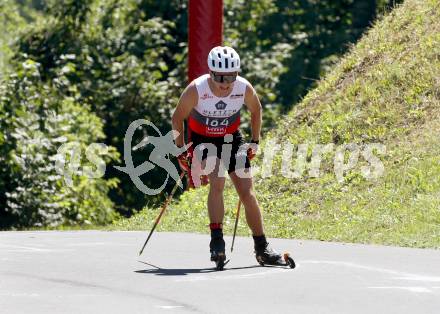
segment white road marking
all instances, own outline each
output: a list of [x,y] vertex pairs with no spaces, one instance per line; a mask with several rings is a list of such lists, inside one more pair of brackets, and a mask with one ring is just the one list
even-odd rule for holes
[[245,279],[253,278],[270,275],[273,274],[281,274],[281,273],[285,274],[286,273],[281,271],[285,269],[281,269],[273,268],[270,270],[262,272],[258,272],[246,274],[238,275],[223,275],[225,276],[207,274],[203,275],[199,275],[180,279],[176,279],[175,282],[193,282],[197,281],[222,280],[239,279],[242,279],[247,278]]
[[433,293],[433,292],[430,287],[410,286],[381,286],[373,287],[375,286],[371,287],[367,287],[370,289],[391,289],[406,290],[410,292],[417,293]]
[[167,309],[171,309],[182,308],[185,306],[180,306],[164,305],[160,306],[160,305],[155,306],[158,308]]
[[50,294],[29,293],[19,292],[13,292],[1,293],[0,291],[0,297],[4,296],[9,297],[41,297],[62,298],[83,297],[93,297],[112,296],[109,294],[105,294],[79,293],[70,293],[70,292],[63,295],[50,293]]
[[65,244],[68,246],[90,246],[107,245],[112,245],[113,247],[113,243],[99,242],[87,242],[83,243],[75,243]]
[[54,250],[49,249],[44,249],[32,247],[20,246],[15,245],[5,244],[0,243],[0,246],[8,248],[11,248],[17,250],[23,251],[23,250],[31,252],[50,252]]
[[40,296],[39,294],[35,293],[0,293],[0,298],[1,296],[14,297],[36,297]]
[[325,264],[355,268],[360,269],[377,272],[387,274],[398,276],[393,279],[402,280],[412,280],[428,282],[440,282],[440,277],[436,276],[422,275],[399,271],[383,268],[368,266],[358,264],[349,262],[335,261],[328,261],[310,260],[301,261],[302,264]]
[[429,276],[419,275],[409,275],[411,276],[396,277],[395,279],[405,280],[412,281],[416,281],[433,282],[440,282],[440,277]]
[[[415,281],[419,281],[427,283],[434,282],[440,282],[440,277],[436,276],[422,275],[404,272],[383,268],[367,266],[353,263],[349,262],[333,261],[322,261],[311,260],[307,261],[302,261],[303,264],[327,264],[347,267],[376,272],[395,276],[391,279],[398,280]],[[415,293],[437,293],[437,291],[432,291],[440,288],[436,286],[435,287],[431,286],[426,287],[420,286],[370,286],[369,289],[395,289],[404,290]]]

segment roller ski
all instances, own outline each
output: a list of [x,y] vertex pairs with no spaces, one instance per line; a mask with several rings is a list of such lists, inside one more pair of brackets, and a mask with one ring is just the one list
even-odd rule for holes
[[275,266],[287,266],[293,269],[296,266],[294,261],[288,252],[281,254],[272,249],[269,245],[264,236],[259,237],[254,237],[255,245],[255,254],[257,262],[262,266],[268,265]]
[[214,262],[215,262],[216,266],[215,269],[219,271],[223,270],[225,265],[230,261],[226,260],[225,247],[225,242],[223,238],[223,236],[222,229],[215,229],[211,231],[210,251],[211,255],[210,260]]
[[211,261],[215,262],[216,265],[215,268],[217,271],[221,271],[223,270],[225,265],[230,261],[228,260],[226,260],[226,256],[224,251],[222,252],[212,251],[211,254]]

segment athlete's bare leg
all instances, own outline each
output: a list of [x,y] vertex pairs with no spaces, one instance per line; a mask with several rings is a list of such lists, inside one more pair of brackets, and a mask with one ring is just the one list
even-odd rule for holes
[[232,181],[239,196],[241,201],[245,208],[246,219],[249,226],[252,232],[253,236],[260,236],[264,234],[263,222],[260,208],[253,189],[253,185],[252,178],[241,178],[234,172],[229,174]]
[[210,184],[210,188],[208,196],[208,208],[209,218],[211,223],[222,223],[223,221],[225,209],[224,208],[224,198],[223,193],[225,185],[225,177],[218,177],[219,159],[217,159],[215,170],[208,175]]

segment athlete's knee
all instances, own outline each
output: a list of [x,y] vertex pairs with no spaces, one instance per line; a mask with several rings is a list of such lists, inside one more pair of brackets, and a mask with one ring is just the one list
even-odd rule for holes
[[219,193],[223,193],[225,185],[225,180],[217,179],[213,179],[215,180],[210,180],[210,192]]
[[241,200],[245,203],[249,201],[253,201],[255,198],[255,194],[253,190],[249,187],[245,187],[237,189],[237,193],[238,193]]

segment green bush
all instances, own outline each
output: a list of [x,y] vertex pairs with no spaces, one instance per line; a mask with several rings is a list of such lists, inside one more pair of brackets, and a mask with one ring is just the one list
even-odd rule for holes
[[[281,146],[272,163],[258,156],[252,161],[259,166],[272,165],[272,175],[268,177],[257,174],[254,179],[256,195],[261,207],[267,236],[319,240],[384,244],[417,247],[440,248],[440,84],[440,3],[435,0],[409,0],[376,24],[319,84],[317,88],[312,91],[282,119],[270,133],[263,137],[262,150],[273,140]],[[361,155],[357,164],[339,177],[334,169],[336,149],[323,156],[319,175],[311,171],[309,162],[300,178],[286,178],[282,172],[282,153],[287,141],[294,146],[292,158],[288,160],[293,171],[299,159],[296,154],[300,144],[309,144],[306,161],[311,162],[311,151],[315,144],[333,144],[338,147],[351,143],[361,146],[375,143],[385,145],[386,151],[375,154],[384,166],[382,175],[375,178],[367,177],[361,168],[368,165],[365,157]],[[208,187],[188,191],[177,201],[171,204],[158,229],[168,231],[208,232],[208,216],[206,206]],[[143,230],[152,225],[159,210],[146,207],[144,211],[131,218],[116,223],[112,228],[128,230]],[[226,213],[224,223],[225,233],[231,233],[234,227],[234,215],[238,198],[232,183],[228,179],[224,193]],[[250,235],[243,215],[237,229],[239,234]],[[272,145],[265,153],[274,150]],[[348,153],[343,155],[347,163]]]
[[[2,192],[0,200],[1,227],[17,227],[70,225],[87,223],[104,224],[113,221],[117,216],[107,195],[109,188],[114,187],[116,182],[102,179],[90,179],[83,175],[73,175],[74,184],[69,188],[65,183],[63,174],[56,170],[56,159],[64,157],[56,154],[63,143],[76,141],[84,148],[89,144],[100,140],[104,137],[101,120],[92,113],[88,104],[76,102],[74,98],[60,95],[56,88],[42,82],[38,63],[28,59],[16,68],[16,72],[0,85],[0,168],[3,169],[0,176],[0,188]],[[111,148],[108,153],[101,156],[108,162],[118,156]],[[87,162],[83,162],[82,166],[93,166]]]
[[[117,212],[128,216],[145,206],[160,203],[164,196],[147,196],[137,190],[127,175],[114,169],[113,165],[120,165],[120,161],[109,156],[106,177],[92,181],[80,176],[76,178],[74,192],[67,191],[41,160],[51,156],[63,135],[53,137],[42,128],[28,130],[23,126],[54,124],[56,130],[63,123],[46,112],[68,110],[63,115],[73,114],[62,122],[75,125],[78,119],[86,119],[89,127],[72,131],[80,138],[82,151],[91,143],[99,140],[122,153],[124,136],[130,122],[142,118],[150,120],[165,134],[170,128],[170,116],[180,94],[186,84],[187,26],[187,1],[125,0],[4,0],[0,6],[0,22],[5,31],[0,36],[0,59],[14,75],[8,78],[2,68],[0,74],[5,77],[2,106],[6,115],[0,130],[9,143],[2,148],[4,164],[11,168],[2,175],[0,200],[4,206],[2,221],[6,221],[6,210],[10,218],[26,211],[41,212],[37,216],[20,220],[19,225],[40,225],[91,221],[98,222],[111,218],[100,214],[100,209],[112,207],[105,195],[107,190]],[[265,110],[264,132],[270,129],[286,109],[295,103],[334,60],[347,49],[346,43],[355,41],[374,17],[383,0],[374,3],[370,1],[321,1],[317,4],[279,0],[249,1],[229,1],[225,2],[225,43],[234,45],[243,57],[243,75],[253,83],[261,97]],[[141,177],[145,184],[153,187],[161,184],[166,174],[158,168]],[[132,154],[135,165],[142,163],[150,151],[146,149]],[[12,157],[11,153],[23,157],[32,181],[25,175],[20,175],[20,159]],[[67,194],[57,199],[52,183],[45,183],[47,175],[59,185],[56,190]],[[31,145],[36,138],[44,138],[47,146],[40,150]],[[134,144],[145,136],[146,130],[135,132]],[[26,87],[32,94],[32,100],[25,95],[14,94]],[[243,128],[249,130],[249,117],[244,113]],[[31,205],[32,193],[39,195]],[[89,202],[96,202],[97,214],[93,214],[94,205]],[[29,24],[27,28],[22,27],[26,20]],[[27,193],[20,193],[24,185]],[[68,198],[72,192],[77,198]],[[20,123],[11,121],[19,117]],[[45,219],[46,213],[53,218]]]

